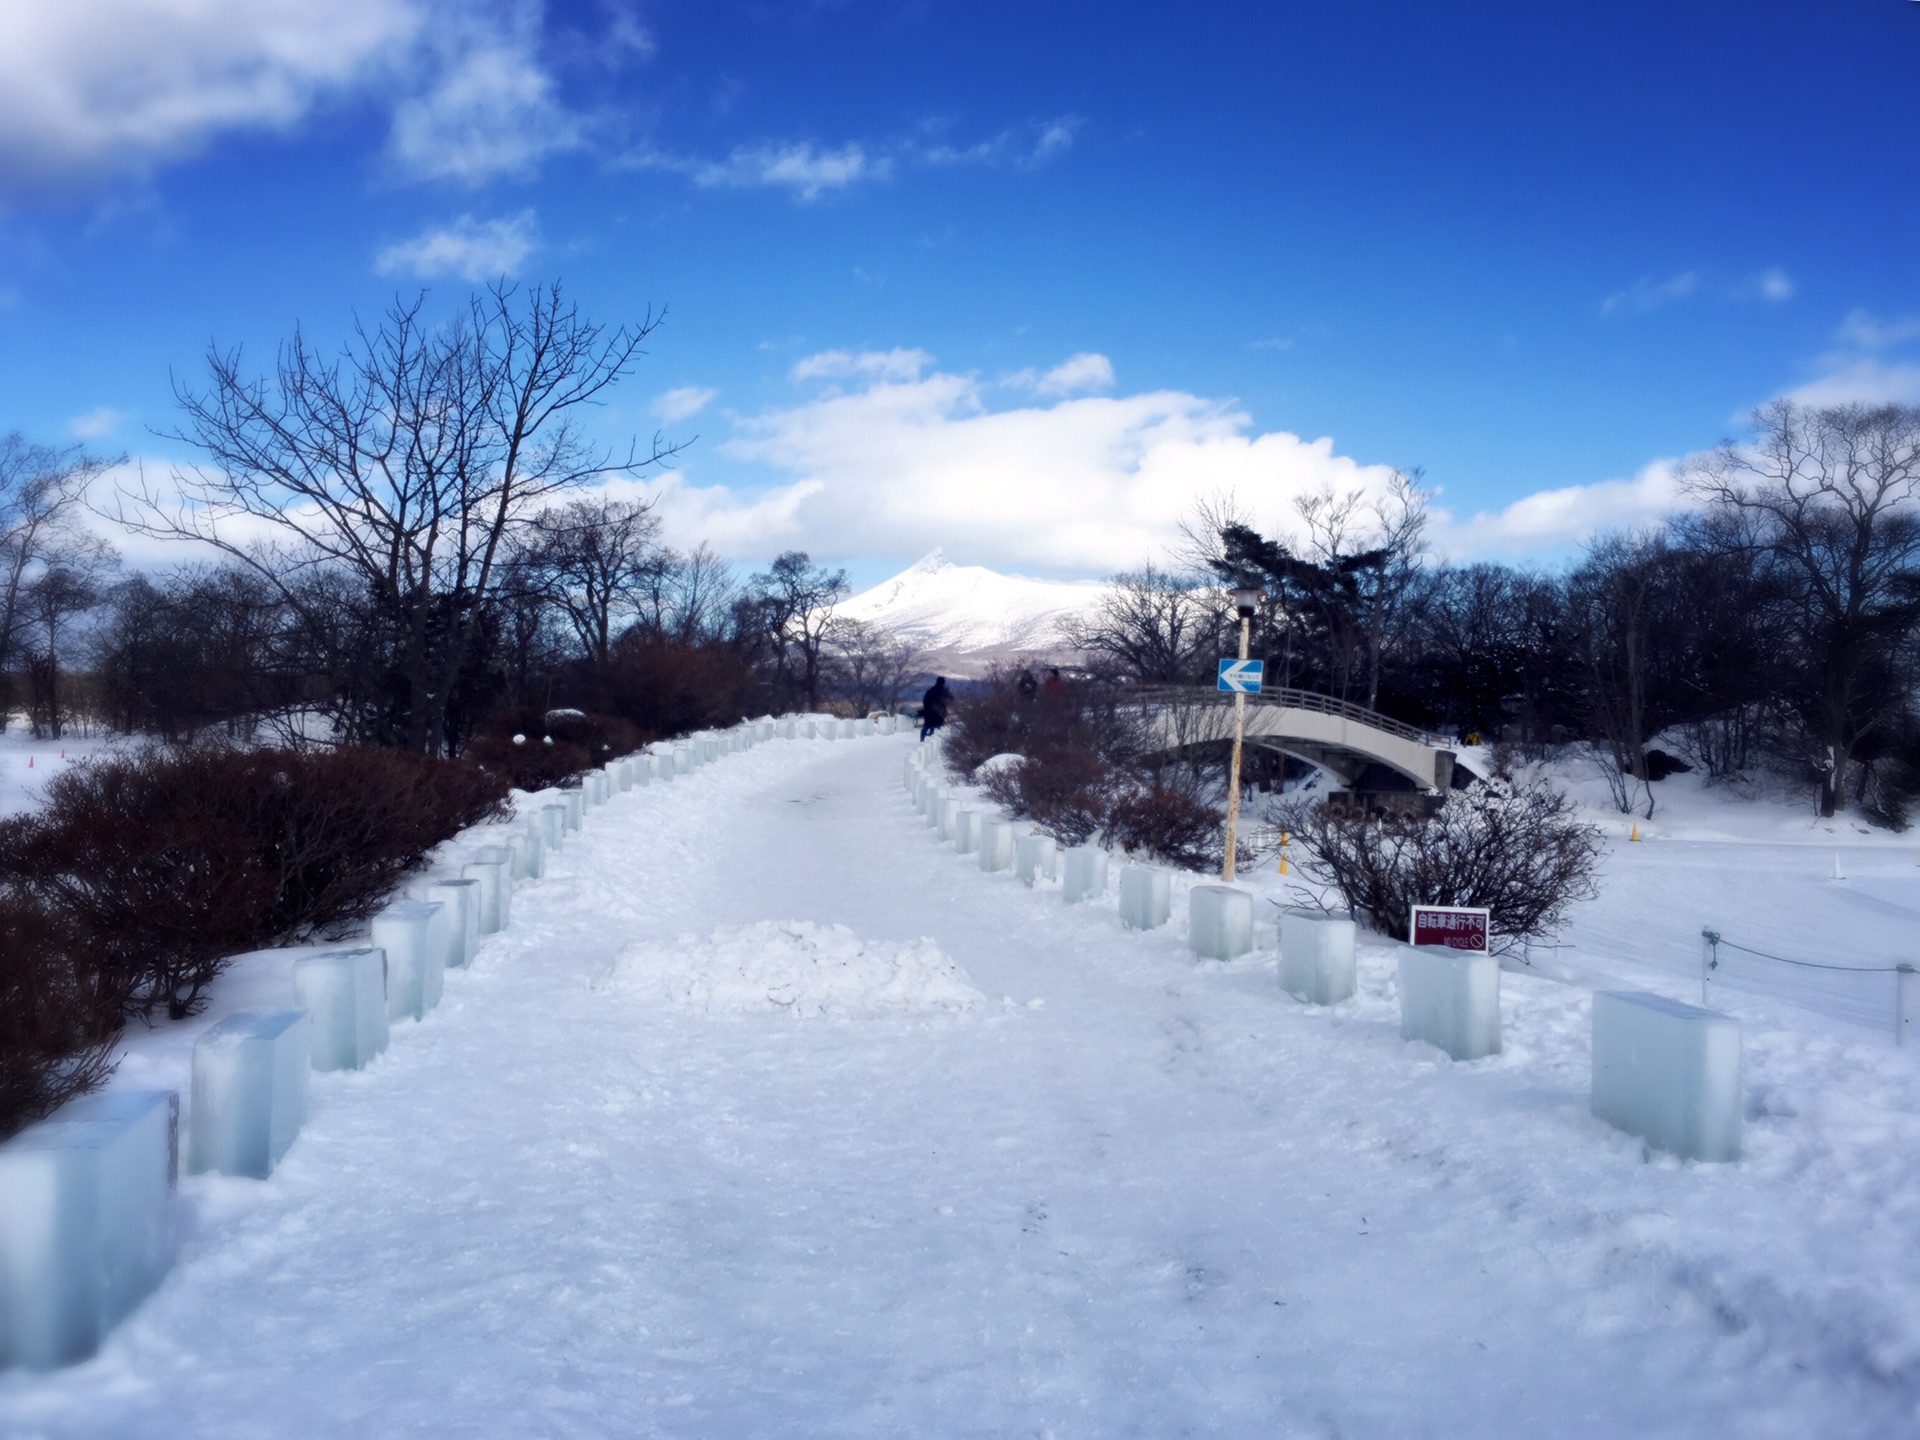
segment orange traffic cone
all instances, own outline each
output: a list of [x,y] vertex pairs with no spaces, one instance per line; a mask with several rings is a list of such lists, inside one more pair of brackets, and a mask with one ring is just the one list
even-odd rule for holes
[[1629,839],[1633,842],[1638,842],[1641,838],[1638,831],[1637,822],[1634,822],[1631,828]]

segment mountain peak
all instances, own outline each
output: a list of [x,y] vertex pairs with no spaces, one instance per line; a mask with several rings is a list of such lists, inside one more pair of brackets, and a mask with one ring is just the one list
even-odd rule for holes
[[953,567],[944,555],[943,547],[937,546],[907,569],[900,578],[910,575],[923,574],[935,574]]

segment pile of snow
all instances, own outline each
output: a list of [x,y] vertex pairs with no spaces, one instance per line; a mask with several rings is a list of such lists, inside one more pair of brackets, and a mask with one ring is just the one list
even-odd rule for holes
[[615,961],[609,985],[708,1013],[786,1012],[796,1016],[847,1016],[868,1014],[968,1010],[984,1001],[963,972],[926,937],[905,945],[862,941],[848,926],[782,921],[720,926],[704,937],[686,933],[670,945],[639,943],[627,946]]

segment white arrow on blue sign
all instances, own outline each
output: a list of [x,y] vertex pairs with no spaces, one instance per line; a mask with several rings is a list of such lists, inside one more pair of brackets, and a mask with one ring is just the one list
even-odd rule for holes
[[1262,686],[1264,662],[1260,660],[1221,659],[1219,663],[1217,689],[1222,692],[1242,694],[1260,694]]

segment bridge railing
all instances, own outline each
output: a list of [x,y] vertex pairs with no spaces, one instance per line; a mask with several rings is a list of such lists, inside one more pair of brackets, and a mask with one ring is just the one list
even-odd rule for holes
[[[1340,717],[1416,743],[1436,748],[1450,748],[1453,742],[1393,719],[1362,705],[1314,692],[1283,687],[1263,690],[1258,696],[1247,696],[1249,705],[1298,709]],[[1155,685],[1139,687],[1127,693],[1145,708],[1160,705],[1204,706],[1209,705],[1231,706],[1233,698],[1230,694],[1203,687]]]

